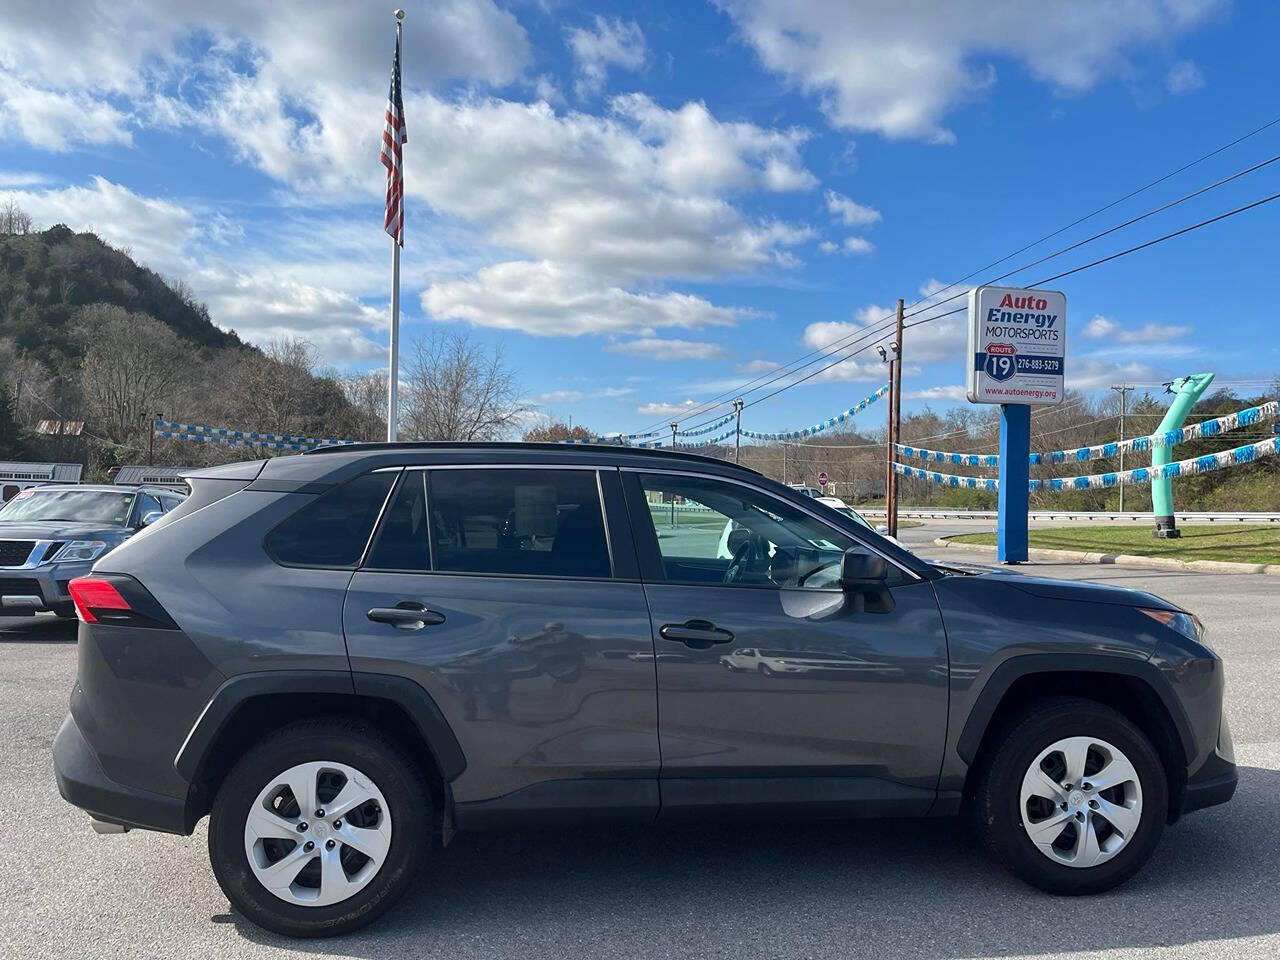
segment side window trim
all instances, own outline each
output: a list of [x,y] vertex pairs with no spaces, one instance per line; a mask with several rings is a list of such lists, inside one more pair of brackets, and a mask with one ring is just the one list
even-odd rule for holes
[[[726,483],[745,488],[772,499],[779,499],[776,494],[761,487],[736,478],[701,472],[658,467],[628,467],[621,467],[637,552],[640,558],[642,578],[648,581],[669,583],[657,544],[656,531],[646,536],[636,530],[637,525],[647,531],[654,531],[654,524],[644,497],[640,474],[682,476]],[[882,558],[894,569],[898,570],[910,581],[922,580],[918,574],[903,566],[855,533],[832,525],[828,520],[803,504],[786,500],[787,504],[805,514],[825,528],[857,542],[860,546]],[[797,500],[807,499],[802,496]]]

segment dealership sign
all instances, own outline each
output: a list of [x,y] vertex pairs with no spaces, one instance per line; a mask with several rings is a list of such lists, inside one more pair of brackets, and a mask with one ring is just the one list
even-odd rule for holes
[[1064,395],[1065,331],[1066,309],[1065,296],[1061,292],[982,286],[969,291],[969,310],[967,395],[970,402],[1006,404],[1052,405],[1061,403]]

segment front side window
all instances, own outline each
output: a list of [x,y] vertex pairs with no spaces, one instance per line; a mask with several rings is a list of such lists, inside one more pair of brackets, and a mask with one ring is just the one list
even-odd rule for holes
[[514,469],[477,468],[429,471],[427,482],[433,564],[436,572],[605,578],[613,576],[596,473],[590,470]]
[[705,477],[647,474],[639,477],[666,579],[671,582],[714,583],[791,588],[836,589],[840,586],[841,559],[845,551],[860,544],[852,538],[785,502],[738,484]]
[[320,495],[281,523],[268,534],[265,543],[268,552],[277,562],[298,566],[343,567],[354,566],[359,562],[391,485],[397,477],[394,472],[366,474]]
[[0,521],[63,521],[92,523],[123,526],[128,520],[135,498],[134,492],[117,492],[74,490],[41,490],[37,487],[20,491],[0,511]]

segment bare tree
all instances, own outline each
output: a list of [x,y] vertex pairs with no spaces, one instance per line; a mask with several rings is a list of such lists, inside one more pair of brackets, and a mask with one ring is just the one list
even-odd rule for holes
[[345,398],[356,410],[370,421],[371,426],[375,424],[381,427],[377,436],[363,439],[380,439],[385,437],[388,393],[388,373],[383,368],[362,373],[349,375],[338,378]]
[[119,306],[93,303],[76,313],[77,332],[85,351],[81,372],[81,384],[86,417],[109,442],[127,446],[149,430],[148,419],[172,401],[188,370],[189,350],[168,326],[144,313],[130,313]]
[[522,410],[515,375],[506,365],[500,348],[489,351],[466,334],[438,329],[413,343],[402,384],[402,429],[406,437],[429,440],[477,441],[498,439],[509,434],[518,424]]
[[568,440],[583,441],[590,440],[599,435],[578,423],[571,427],[562,421],[554,421],[550,418],[545,418],[525,431],[522,438],[525,442],[562,442]]
[[301,338],[285,337],[268,342],[258,355],[250,355],[235,369],[227,398],[229,417],[233,422],[252,425],[249,429],[275,433],[294,434],[307,432],[316,422],[313,372],[319,363],[313,344]]
[[0,208],[0,235],[25,235],[31,233],[33,228],[33,222],[31,217],[19,207],[13,197],[9,197]]
[[23,425],[30,426],[42,416],[48,416],[44,403],[48,402],[47,396],[52,380],[50,373],[40,361],[23,351],[11,338],[0,339],[0,382],[7,384],[12,395],[15,418]]

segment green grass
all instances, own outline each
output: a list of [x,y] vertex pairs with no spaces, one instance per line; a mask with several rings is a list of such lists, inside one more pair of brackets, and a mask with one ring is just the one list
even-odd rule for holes
[[[1182,538],[1167,540],[1153,538],[1151,526],[1095,526],[1031,529],[1030,547],[1175,558],[1182,560],[1220,560],[1242,562],[1280,564],[1280,524],[1259,525],[1214,524],[1179,526]],[[996,545],[996,533],[982,533],[950,537],[951,542]]]

